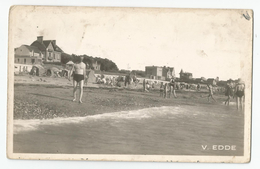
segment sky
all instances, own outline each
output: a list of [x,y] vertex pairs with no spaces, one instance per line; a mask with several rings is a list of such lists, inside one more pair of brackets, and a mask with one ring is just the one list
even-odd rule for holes
[[18,47],[23,44],[30,45],[39,36],[43,36],[43,40],[56,40],[56,44],[69,54],[83,55],[84,54],[95,57],[107,58],[115,62],[119,69],[138,70],[145,70],[145,66],[167,66],[174,67],[177,78],[181,69],[185,72],[191,72],[195,78],[203,77],[210,78],[214,78],[218,77],[222,80],[241,78],[245,69],[245,65],[252,54],[252,19],[247,20],[243,15],[248,11],[249,16],[253,16],[250,11],[240,10],[201,10],[154,8],[81,8],[74,7],[72,8],[64,7],[60,8],[50,7],[46,8],[40,7],[16,7],[11,10],[12,26],[12,37],[13,47]]

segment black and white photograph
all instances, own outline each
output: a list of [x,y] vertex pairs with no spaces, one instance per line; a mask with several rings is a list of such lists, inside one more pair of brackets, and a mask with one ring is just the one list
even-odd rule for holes
[[251,132],[252,64],[253,34],[253,11],[248,9],[197,9],[163,8],[113,7],[76,7],[54,6],[11,6],[9,20],[8,97],[8,158],[15,159],[128,161],[214,162],[245,163],[250,162]]

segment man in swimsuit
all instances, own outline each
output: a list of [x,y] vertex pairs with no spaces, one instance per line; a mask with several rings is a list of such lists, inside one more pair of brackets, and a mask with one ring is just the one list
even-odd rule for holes
[[86,75],[86,66],[83,62],[84,57],[82,55],[79,62],[74,64],[70,72],[69,79],[69,81],[74,70],[73,79],[73,97],[74,95],[73,101],[76,101],[76,95],[77,87],[79,84],[80,90],[79,104],[80,103],[82,103],[83,89],[85,79]]
[[[238,110],[241,105],[241,109],[245,108],[244,107],[243,104],[244,100],[244,96],[245,84],[243,83],[242,82],[240,78],[238,79],[238,83],[235,88],[235,94],[236,98],[237,108]],[[240,103],[240,106],[239,105]]]

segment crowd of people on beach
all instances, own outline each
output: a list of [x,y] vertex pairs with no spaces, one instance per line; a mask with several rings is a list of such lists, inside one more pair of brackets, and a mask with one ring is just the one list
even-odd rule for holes
[[[83,62],[83,57],[80,57],[79,62],[74,64],[69,74],[68,79],[70,80],[73,74],[73,101],[76,101],[76,94],[77,88],[79,85],[80,92],[79,103],[82,103],[83,88],[86,77],[86,66]],[[225,96],[227,96],[225,103],[225,105],[229,105],[231,98],[236,98],[237,109],[244,109],[245,84],[239,78],[237,84],[232,80],[228,82],[225,88]],[[199,83],[196,85],[183,85],[183,83],[176,82],[175,78],[173,77],[168,81],[160,81],[159,96],[165,98],[171,98],[172,96],[177,99],[176,91],[184,88],[189,89],[191,88],[196,90],[199,92],[203,86]],[[114,76],[106,77],[103,75],[98,75],[96,78],[96,82],[99,84],[104,84],[112,86],[125,87],[129,86],[131,84],[137,85],[141,80],[136,77],[136,73],[132,76],[129,74],[125,76]],[[142,92],[149,92],[154,86],[159,84],[158,81],[153,81],[143,78],[142,83],[141,81],[143,87]],[[207,97],[209,103],[211,98],[215,102],[217,102],[214,96],[214,88],[218,87],[213,85],[209,83],[206,84],[208,91],[208,95],[204,96],[201,95],[201,97]],[[219,87],[217,90],[222,92]]]
[[126,86],[124,87],[131,85],[132,83],[136,87],[140,80],[136,77],[136,75],[135,74],[132,78],[130,75],[130,74],[126,76],[120,76],[110,75],[105,77],[103,74],[101,74],[96,75],[96,83],[98,84],[102,84],[114,87],[121,87]]

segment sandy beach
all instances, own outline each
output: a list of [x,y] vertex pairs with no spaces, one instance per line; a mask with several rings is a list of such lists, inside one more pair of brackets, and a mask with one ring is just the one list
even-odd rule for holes
[[[222,106],[226,98],[223,94],[216,94],[215,98],[219,103],[215,103],[212,99],[209,104],[206,97],[201,98],[201,95],[206,96],[208,95],[207,90],[203,90],[199,92],[193,90],[189,91],[184,90],[176,91],[178,98],[166,98],[159,97],[159,85],[155,86],[155,88],[149,92],[142,92],[142,86],[141,84],[136,87],[132,85],[126,88],[122,87],[121,88],[89,83],[84,87],[83,104],[78,104],[78,102],[72,102],[73,96],[72,89],[72,82],[64,78],[44,78],[34,77],[33,79],[28,76],[21,76],[15,80],[14,97],[14,119],[46,119],[58,117],[74,117],[92,115],[104,113],[132,110],[136,110],[144,108],[165,106],[188,105],[202,105]],[[77,97],[79,94],[78,90]]]
[[[138,154],[187,155],[243,155],[243,132],[244,116],[243,112],[236,110],[235,105],[225,106],[223,103],[226,98],[223,93],[215,93],[216,103],[212,101],[209,103],[206,97],[200,97],[207,95],[207,91],[176,91],[177,98],[166,98],[159,97],[159,91],[157,87],[149,92],[142,92],[141,86],[125,88],[114,88],[109,86],[93,84],[87,84],[84,89],[83,104],[76,102],[72,102],[72,83],[65,79],[52,79],[44,78],[39,81],[39,77],[32,79],[28,77],[19,77],[15,79],[14,90],[14,152],[21,153],[62,153],[71,154],[75,153],[82,154]],[[216,145],[236,145],[236,151],[213,151],[211,146]],[[207,145],[210,149],[203,150],[202,145]]]

